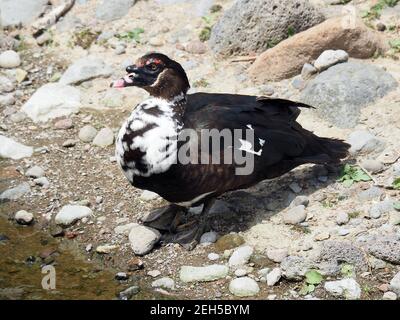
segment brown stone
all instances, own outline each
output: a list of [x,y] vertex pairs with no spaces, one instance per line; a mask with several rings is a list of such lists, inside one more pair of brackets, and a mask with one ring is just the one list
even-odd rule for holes
[[330,19],[303,32],[299,33],[280,43],[276,46],[262,53],[250,67],[248,71],[250,75],[256,82],[271,81],[277,81],[295,76],[300,73],[304,64],[313,62],[323,51],[330,49],[341,49],[346,51],[351,58],[358,58],[362,59],[371,57],[377,52],[383,52],[387,50],[387,45],[379,33],[366,27],[362,20],[355,20],[353,25],[347,23],[344,17]]

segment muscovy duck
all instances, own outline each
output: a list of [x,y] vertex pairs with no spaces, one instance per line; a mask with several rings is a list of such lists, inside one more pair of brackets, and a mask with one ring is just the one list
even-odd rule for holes
[[[160,53],[149,53],[138,59],[135,64],[126,68],[127,75],[111,84],[116,88],[135,86],[147,91],[151,96],[137,106],[120,129],[116,142],[116,158],[126,177],[133,186],[155,192],[171,204],[155,210],[141,221],[144,225],[157,229],[163,234],[162,241],[179,243],[188,249],[194,248],[202,234],[206,229],[209,211],[217,197],[228,191],[247,188],[263,180],[278,177],[298,166],[306,163],[321,164],[336,164],[348,154],[349,145],[341,140],[319,137],[302,127],[296,120],[302,107],[307,108],[312,107],[301,103],[280,99],[233,94],[187,93],[190,86],[187,75],[179,63]],[[202,145],[198,140],[205,139],[202,132],[214,129],[218,132],[232,133],[233,139],[225,137],[215,144]],[[247,173],[238,174],[238,168],[243,168],[243,162],[240,157],[228,158],[226,151],[238,151],[244,157],[249,157],[253,161],[251,170]],[[197,219],[187,214],[190,207],[196,207],[203,204],[202,212]],[[234,130],[253,133],[251,141],[233,134]],[[182,160],[179,156],[182,149],[188,150],[188,145],[193,147],[187,155],[191,161]],[[191,132],[184,138],[180,140],[182,133]],[[219,161],[214,161],[214,155],[220,156]]]

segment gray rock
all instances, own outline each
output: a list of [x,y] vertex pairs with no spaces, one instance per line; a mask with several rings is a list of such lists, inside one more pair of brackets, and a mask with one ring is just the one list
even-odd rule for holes
[[102,98],[102,103],[103,103],[105,107],[112,108],[118,108],[124,105],[124,98],[123,94],[119,91],[113,90],[108,90],[105,94],[103,100]]
[[336,281],[329,281],[324,284],[324,286],[325,290],[335,296],[341,296],[351,300],[358,299],[361,297],[361,289],[359,285],[354,279],[350,278],[340,280]]
[[10,158],[16,160],[22,159],[23,158],[32,156],[33,152],[33,148],[32,147],[21,144],[10,138],[0,135],[0,157],[3,158]]
[[392,279],[390,283],[390,290],[397,294],[399,297],[400,295],[400,272],[398,272]]
[[14,68],[18,67],[21,63],[21,61],[20,57],[18,53],[12,50],[7,50],[0,54],[0,67],[3,68]]
[[312,65],[308,63],[305,63],[303,67],[301,72],[301,76],[304,80],[308,80],[319,71]]
[[97,134],[93,141],[93,144],[97,146],[104,147],[106,147],[112,145],[114,141],[114,135],[113,131],[109,128],[102,128]]
[[372,159],[362,160],[361,164],[366,170],[372,173],[376,173],[381,172],[384,168],[384,166],[382,162]]
[[174,280],[168,277],[163,277],[152,282],[152,284],[151,284],[153,288],[160,288],[170,290],[174,290],[175,288],[175,284]]
[[369,211],[369,216],[374,219],[377,219],[381,217],[381,215],[389,212],[393,210],[394,210],[393,205],[393,201],[389,199],[376,203],[372,204]]
[[350,230],[349,229],[341,228],[338,230],[338,235],[341,236],[345,236],[349,234],[350,232]]
[[290,207],[295,207],[300,205],[304,205],[302,206],[307,207],[310,201],[308,197],[306,196],[297,196],[297,197],[293,199],[294,200],[290,203]]
[[4,107],[12,105],[14,105],[16,101],[13,94],[7,94],[3,95],[0,95],[0,107]]
[[211,231],[203,234],[200,239],[200,243],[215,243],[217,241],[218,235],[216,232],[212,231]]
[[336,64],[344,62],[347,62],[349,57],[347,53],[343,50],[325,50],[316,60],[314,64],[315,68],[320,72],[325,70]]
[[361,192],[360,192],[358,196],[360,200],[364,201],[368,201],[376,199],[379,199],[383,193],[383,191],[379,188],[375,186],[373,186],[368,189]]
[[297,182],[294,182],[290,184],[289,187],[294,193],[300,193],[302,189]]
[[2,0],[0,3],[0,26],[4,27],[21,25],[28,25],[41,15],[45,10],[49,0],[17,0],[19,1],[11,0]]
[[13,91],[15,88],[15,82],[12,81],[8,78],[4,76],[0,75],[0,93],[7,93]]
[[25,175],[32,178],[38,178],[43,177],[45,173],[43,169],[41,167],[37,166],[33,166],[26,171]]
[[24,210],[21,210],[17,212],[16,213],[14,217],[14,218],[16,222],[22,225],[28,225],[32,223],[34,219],[34,218],[33,214]]
[[134,253],[138,255],[144,255],[148,253],[152,250],[154,246],[160,239],[161,235],[158,230],[140,225],[137,225],[132,228],[129,234],[129,241],[131,246]]
[[383,150],[385,146],[385,142],[381,140],[371,133],[367,131],[354,131],[348,137],[347,141],[351,146],[349,152],[354,155],[357,154],[377,153]]
[[131,7],[135,4],[135,0],[104,0],[96,7],[96,18],[102,20],[107,21],[111,21],[119,19],[126,15]]
[[349,215],[345,212],[341,211],[337,214],[336,219],[336,223],[339,225],[343,225],[348,223],[350,219],[349,220]]
[[200,267],[186,266],[182,266],[180,270],[180,280],[183,282],[205,282],[212,281],[224,278],[228,275],[229,270],[227,266],[223,265],[208,265],[210,266]]
[[306,85],[306,81],[299,75],[293,78],[291,84],[293,87],[294,88],[298,90],[302,90],[304,89]]
[[248,297],[257,295],[259,293],[260,289],[256,281],[249,277],[242,277],[234,279],[230,282],[229,287],[229,291],[234,295],[240,297]]
[[302,92],[301,99],[302,101],[315,107],[320,117],[342,128],[352,128],[357,124],[360,116],[360,110],[364,107],[382,97],[397,86],[397,82],[391,75],[380,68],[370,64],[357,62],[350,62],[338,64],[319,74],[314,79],[310,80],[306,87]]
[[70,114],[78,112],[81,105],[81,94],[79,89],[69,86],[56,83],[49,83],[39,88],[27,102],[23,106],[21,110],[27,114],[34,122],[44,122],[56,118],[70,115]]
[[292,208],[287,211],[288,212],[283,213],[283,219],[284,223],[289,224],[294,224],[292,225],[298,224],[304,221],[306,221],[305,220],[307,216],[304,205],[299,205],[297,206]]
[[86,81],[100,77],[108,77],[112,74],[112,70],[110,66],[106,65],[102,59],[95,57],[89,56],[80,59],[73,63],[65,72],[59,81],[59,83],[64,85],[75,84],[79,84]]
[[366,253],[360,248],[349,241],[325,241],[322,245],[319,255],[316,260],[320,270],[325,274],[330,275],[334,275],[340,272],[341,267],[340,264],[345,263],[353,265],[357,271],[368,271],[368,259]]
[[303,257],[297,256],[288,256],[282,261],[281,266],[282,273],[285,278],[289,280],[293,280],[298,281],[302,280],[305,274],[308,270],[310,266],[308,261],[306,261]]
[[288,37],[289,31],[300,32],[309,28],[323,21],[324,17],[307,1],[281,0],[236,0],[230,9],[225,11],[223,15],[212,29],[211,37],[209,42],[212,48],[216,53],[223,54],[230,54],[258,52],[268,49],[284,39]]
[[55,218],[55,222],[60,225],[63,225],[68,226],[81,219],[85,217],[88,217],[93,214],[91,209],[85,206],[77,205],[66,205],[61,208],[61,209],[57,214]]
[[157,277],[162,274],[161,273],[159,270],[151,270],[147,272],[147,275],[152,276],[150,277],[155,278]]
[[389,235],[385,236],[381,235],[382,236],[374,236],[366,240],[365,246],[369,254],[370,254],[379,259],[395,264],[400,264],[400,240],[398,236],[394,235]]
[[282,274],[282,272],[280,268],[274,268],[271,272],[270,271],[266,277],[268,287],[269,286],[273,286],[277,283],[278,283],[281,278]]
[[96,252],[100,254],[108,254],[115,250],[119,248],[119,246],[118,245],[114,245],[106,244],[104,245],[100,245],[96,247]]
[[17,112],[10,115],[10,120],[15,123],[17,123],[21,122],[27,118],[27,115],[23,112]]
[[[7,50],[17,50],[18,47],[20,43],[18,40],[11,36],[3,34],[0,34],[0,52]],[[0,24],[1,26],[1,22],[0,20]],[[0,15],[1,17],[1,12]]]
[[28,183],[24,182],[20,184],[13,188],[8,189],[1,193],[0,198],[0,203],[1,201],[12,200],[16,200],[20,198],[31,191],[30,186]]
[[96,136],[98,132],[93,126],[89,125],[86,125],[80,129],[78,136],[81,141],[86,142],[92,142],[93,140]]
[[239,267],[245,265],[250,260],[252,253],[253,255],[254,250],[252,247],[248,246],[242,246],[236,249],[235,249],[228,262],[229,266],[235,268],[235,267]]
[[130,299],[135,295],[139,293],[140,289],[138,286],[132,286],[119,293],[119,298],[122,300],[128,300]]
[[268,249],[266,253],[268,258],[274,262],[279,263],[281,263],[285,257],[286,258],[288,255],[288,249],[284,248],[281,248],[277,249]]

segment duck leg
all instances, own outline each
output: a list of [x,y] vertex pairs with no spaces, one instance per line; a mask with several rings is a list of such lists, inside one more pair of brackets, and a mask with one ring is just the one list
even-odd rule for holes
[[170,205],[159,208],[152,211],[145,217],[139,220],[141,223],[146,226],[159,230],[161,233],[166,232],[170,232],[176,229],[177,225],[179,222],[179,217],[182,213],[186,214],[188,210],[185,208],[174,204],[170,204]]
[[210,210],[216,199],[208,199],[204,204],[203,210],[200,214],[198,219],[195,218],[190,220],[190,217],[186,214],[178,214],[175,218],[175,224],[171,227],[170,232],[163,234],[161,241],[164,243],[178,243],[188,250],[193,250],[198,243],[202,234],[208,229],[209,215]]

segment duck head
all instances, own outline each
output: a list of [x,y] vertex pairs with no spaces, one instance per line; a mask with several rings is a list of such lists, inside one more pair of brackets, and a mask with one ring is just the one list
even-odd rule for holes
[[113,82],[111,86],[115,88],[121,88],[133,86],[142,88],[148,92],[151,96],[169,100],[186,93],[190,87],[186,73],[179,63],[160,53],[150,53],[143,56],[136,61],[135,64],[126,67],[127,75],[120,79]]

